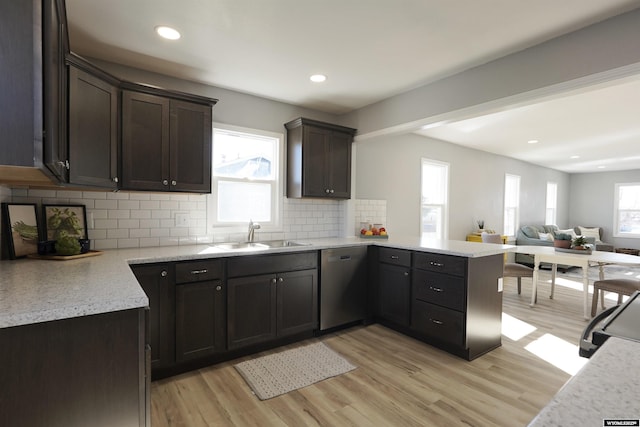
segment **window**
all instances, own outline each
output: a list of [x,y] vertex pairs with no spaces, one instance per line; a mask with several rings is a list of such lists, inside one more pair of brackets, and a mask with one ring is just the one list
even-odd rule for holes
[[519,199],[520,177],[516,175],[505,174],[505,187],[504,210],[504,227],[503,234],[507,236],[515,236],[519,220]]
[[426,159],[422,159],[422,182],[421,186],[422,190],[421,201],[421,238],[431,238],[446,239],[448,236],[447,221],[448,215],[448,186],[449,164]]
[[557,206],[557,183],[551,182],[547,182],[546,203],[545,224],[552,225],[556,224]]
[[209,199],[208,207],[209,221],[213,228],[246,226],[250,220],[260,223],[263,228],[277,228],[281,224],[280,217],[282,201],[282,178],[281,163],[283,135],[261,131],[224,126],[224,128],[213,128],[213,154],[212,193]]
[[627,184],[615,184],[614,207],[615,214],[614,217],[614,237],[621,237],[640,238],[640,183],[631,183]]

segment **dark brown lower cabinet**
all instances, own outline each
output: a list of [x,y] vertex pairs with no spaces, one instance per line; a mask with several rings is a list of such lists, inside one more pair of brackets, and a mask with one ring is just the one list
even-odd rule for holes
[[174,320],[175,316],[175,286],[170,273],[171,269],[170,264],[143,264],[131,266],[133,272],[149,300],[149,341],[151,348],[151,365],[153,370],[173,365],[175,361],[175,324]]
[[378,298],[378,306],[377,315],[384,320],[390,321],[400,326],[407,327],[410,325],[411,313],[411,280],[410,269],[404,266],[392,265],[382,263],[379,267]]
[[226,304],[224,288],[222,280],[213,280],[209,281],[190,283],[176,285],[176,361],[181,362],[213,355],[226,350],[226,323],[225,308]]
[[284,273],[270,274],[228,279],[228,346],[230,350],[265,342],[289,335],[317,329],[317,269],[310,269]]
[[0,407],[0,425],[16,427],[113,427],[146,426],[148,419],[147,393],[149,389],[147,370],[145,364],[145,309],[132,309],[128,310],[0,329]]

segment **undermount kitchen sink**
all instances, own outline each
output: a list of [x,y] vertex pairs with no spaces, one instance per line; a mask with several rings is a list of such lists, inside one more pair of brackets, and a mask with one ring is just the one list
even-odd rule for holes
[[253,242],[236,242],[215,244],[214,246],[219,249],[233,251],[254,251],[265,250],[271,248],[302,246],[309,245],[306,243],[302,243],[286,240],[273,240],[275,241]]

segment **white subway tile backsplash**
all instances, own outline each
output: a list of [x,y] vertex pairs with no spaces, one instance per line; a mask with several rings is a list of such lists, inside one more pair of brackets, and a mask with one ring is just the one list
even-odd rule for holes
[[129,194],[131,193],[125,192],[108,192],[106,198],[110,200],[128,200],[129,198]]
[[108,193],[106,192],[99,192],[85,191],[81,193],[81,198],[84,199],[93,199],[97,200],[106,199]]
[[110,239],[119,239],[128,238],[129,236],[129,229],[123,229],[113,228],[115,229],[111,229],[107,230],[107,238]]
[[123,210],[125,209],[134,210],[140,209],[140,201],[136,200],[119,200],[118,203],[118,209]]
[[132,238],[145,238],[150,237],[150,229],[133,228],[129,230],[129,236]]
[[139,239],[140,247],[158,247],[159,245],[159,239],[157,238],[141,238]]
[[149,201],[141,201],[140,204],[140,209],[143,209],[156,210],[160,209],[160,202],[155,200],[151,200]]
[[[92,248],[97,250],[130,247],[147,247],[219,242],[240,241],[246,239],[246,232],[228,232],[218,229],[209,231],[207,221],[207,195],[134,192],[114,192],[26,189],[8,189],[10,201],[26,203],[49,204],[81,204],[87,206],[87,221],[89,237],[92,241]],[[285,199],[282,208],[283,223],[280,230],[256,231],[256,240],[298,239],[341,236],[346,220],[346,204],[340,201],[313,199]],[[365,218],[373,223],[386,223],[386,200],[356,200],[354,212],[356,227]],[[177,213],[188,214],[187,227],[176,227],[175,217]]]
[[160,226],[160,221],[157,219],[141,219],[140,222],[140,228],[159,228]]
[[96,209],[110,209],[114,210],[118,208],[118,204],[117,200],[95,200],[95,205],[94,205]]

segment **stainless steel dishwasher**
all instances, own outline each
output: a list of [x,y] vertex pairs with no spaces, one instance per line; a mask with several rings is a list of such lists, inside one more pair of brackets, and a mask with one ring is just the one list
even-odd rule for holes
[[367,247],[360,246],[321,250],[320,305],[320,331],[354,322],[364,320],[366,315],[366,307]]

